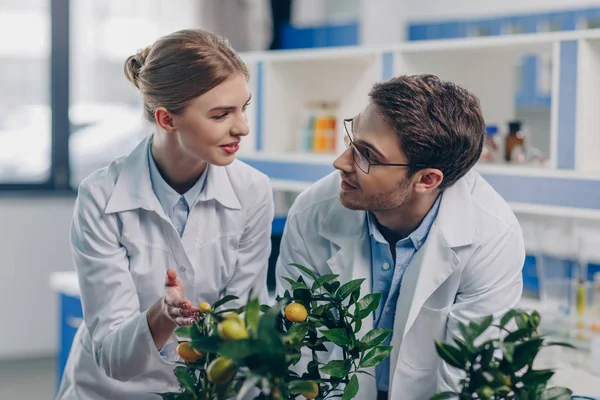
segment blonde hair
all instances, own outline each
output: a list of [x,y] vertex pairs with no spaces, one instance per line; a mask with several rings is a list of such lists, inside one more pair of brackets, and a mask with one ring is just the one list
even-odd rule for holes
[[141,93],[144,105],[144,115],[148,121],[155,122],[154,111],[159,107],[163,107],[175,114],[181,114],[192,100],[215,87],[236,73],[241,73],[248,79],[249,75],[247,67],[226,39],[206,31],[196,29],[192,30],[181,30],[160,38],[152,45],[127,58],[124,67],[125,76]]

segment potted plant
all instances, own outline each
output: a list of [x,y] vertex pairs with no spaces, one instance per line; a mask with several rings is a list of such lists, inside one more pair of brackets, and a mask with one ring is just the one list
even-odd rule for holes
[[[566,343],[546,341],[548,339],[539,334],[540,314],[536,311],[529,312],[513,309],[504,314],[498,325],[493,325],[493,316],[487,316],[481,320],[458,325],[463,338],[454,340],[454,344],[437,342],[435,346],[438,354],[447,364],[463,371],[465,377],[460,381],[460,392],[445,392],[434,395],[430,400],[450,399],[521,400],[571,400],[572,391],[562,387],[548,387],[548,382],[555,372],[550,369],[533,369],[534,360],[542,348],[552,346],[573,347]],[[494,335],[483,335],[493,329],[500,330]],[[584,397],[572,397],[583,399]]]
[[[198,307],[204,311],[199,321],[190,327],[178,329],[176,333],[182,339],[177,350],[183,360],[174,371],[180,386],[180,392],[158,393],[163,399],[194,400],[217,400],[233,398],[246,398],[280,400],[294,399],[301,395],[308,399],[340,398],[347,400],[354,398],[360,389],[357,374],[366,373],[365,369],[377,365],[390,355],[391,347],[382,345],[392,330],[374,329],[358,338],[363,322],[379,305],[381,294],[368,294],[361,298],[360,291],[364,278],[342,284],[337,280],[338,275],[332,274],[318,277],[310,270],[300,265],[293,265],[307,277],[308,282],[301,276],[295,280],[286,278],[291,287],[272,306],[260,305],[256,298],[251,298],[243,308],[229,310],[225,306],[236,297],[228,296],[211,305],[202,302]],[[341,354],[341,358],[323,363],[319,357],[327,350],[326,345],[337,347]],[[305,368],[300,367],[302,349],[312,356]]]

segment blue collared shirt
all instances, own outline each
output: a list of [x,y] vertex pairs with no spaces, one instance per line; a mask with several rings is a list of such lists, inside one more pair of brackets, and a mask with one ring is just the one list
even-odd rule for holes
[[166,215],[170,218],[180,237],[183,235],[190,209],[197,200],[204,187],[209,166],[208,164],[197,181],[187,192],[182,195],[177,192],[164,180],[159,171],[153,158],[150,143],[148,153],[150,172],[150,177],[153,190],[159,201]]
[[[438,212],[441,199],[440,195],[417,229],[408,236],[397,242],[396,247],[396,259],[393,260],[389,245],[378,228],[376,218],[371,213],[367,213],[367,221],[371,243],[371,263],[373,282],[372,291],[382,293],[380,304],[374,315],[374,326],[378,328],[393,329],[397,301],[401,287],[402,278],[415,253],[419,250],[425,241]],[[389,357],[376,367],[377,390],[389,391],[390,362]],[[389,345],[391,338],[391,334],[384,344]]]

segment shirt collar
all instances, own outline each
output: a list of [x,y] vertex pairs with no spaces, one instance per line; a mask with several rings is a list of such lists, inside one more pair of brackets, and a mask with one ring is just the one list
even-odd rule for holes
[[[108,214],[138,209],[139,208],[162,213],[163,208],[153,190],[150,175],[150,166],[148,148],[151,142],[151,137],[146,137],[138,145],[128,156],[123,158],[120,162],[109,165],[107,171],[117,168],[118,177],[105,209]],[[196,201],[206,201],[214,199],[225,207],[238,210],[242,208],[238,195],[234,187],[233,180],[237,178],[231,175],[230,167],[210,165],[206,170],[205,187],[197,197]],[[234,163],[242,163],[235,159]]]
[[[420,224],[407,238],[403,239],[403,241],[407,239],[411,242],[415,250],[418,251],[423,244],[437,216],[440,205],[442,194],[440,194],[437,198],[434,204]],[[376,217],[371,212],[367,212],[367,224],[370,236],[379,243],[387,243],[380,231],[377,225]]]
[[209,166],[208,164],[197,181],[187,192],[182,195],[173,189],[164,179],[160,173],[152,154],[151,143],[148,147],[148,160],[150,172],[150,178],[153,190],[161,205],[166,214],[171,217],[174,211],[176,205],[182,196],[183,196],[189,207],[191,208],[198,198],[204,187]]

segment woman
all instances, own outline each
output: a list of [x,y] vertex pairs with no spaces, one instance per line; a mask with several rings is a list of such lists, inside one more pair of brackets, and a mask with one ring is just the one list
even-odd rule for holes
[[183,30],[164,37],[125,61],[125,75],[140,91],[143,99],[145,118],[154,125],[154,132],[129,155],[92,174],[80,186],[71,229],[71,243],[81,291],[84,320],[75,337],[57,399],[160,399],[153,393],[179,390],[173,372],[177,360],[175,327],[192,324],[199,311],[195,305],[202,301],[211,303],[228,294],[239,296],[236,306],[244,304],[253,287],[265,290],[274,204],[271,187],[265,175],[234,159],[240,140],[249,133],[245,110],[250,101],[247,67],[225,40],[202,30]]

